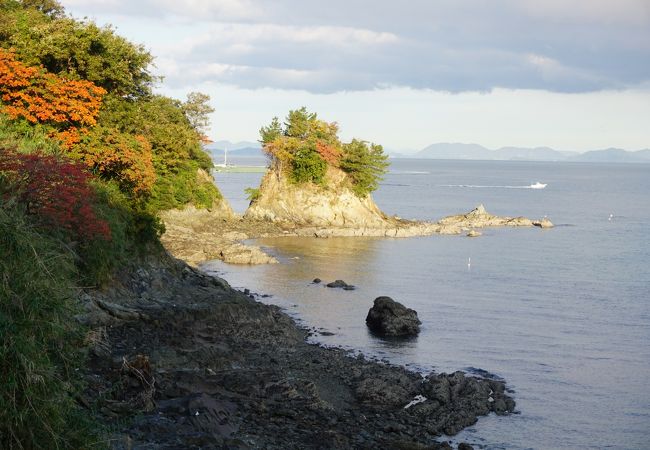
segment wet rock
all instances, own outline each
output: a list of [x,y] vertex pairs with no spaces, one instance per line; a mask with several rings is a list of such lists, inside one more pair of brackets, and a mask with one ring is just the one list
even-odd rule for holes
[[275,263],[279,262],[275,258],[265,253],[258,247],[249,245],[245,245],[237,243],[230,243],[224,245],[222,249],[217,256],[225,262],[233,264],[238,264],[253,265]]
[[416,311],[410,309],[388,297],[383,296],[375,299],[373,307],[370,309],[366,319],[366,323],[371,330],[379,334],[387,336],[413,336],[419,333],[421,322],[418,318]]
[[532,221],[533,225],[542,228],[550,228],[554,227],[554,225],[549,219],[545,218],[542,219],[537,221]]
[[[354,286],[347,284],[345,281],[341,280],[336,280],[333,282],[329,282],[326,286],[330,288],[341,288],[348,290],[353,290]],[[347,288],[352,288],[350,289],[346,289]]]
[[322,280],[319,278],[315,278],[313,281],[314,284],[318,284],[321,283]]
[[482,236],[482,233],[476,230],[473,230],[473,229],[469,231],[466,236],[469,237],[477,237]]

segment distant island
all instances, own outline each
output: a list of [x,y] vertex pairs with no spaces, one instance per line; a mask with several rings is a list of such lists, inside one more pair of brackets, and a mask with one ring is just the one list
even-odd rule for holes
[[[650,148],[636,151],[629,151],[617,148],[611,148],[588,151],[583,153],[572,151],[561,151],[546,147],[527,148],[510,146],[497,149],[490,149],[477,144],[451,143],[435,143],[413,153],[387,150],[389,155],[392,159],[401,158],[472,160],[519,161],[552,161],[585,162],[630,163],[650,163]],[[244,141],[235,143],[228,141],[218,141],[206,147],[216,162],[223,160],[224,148],[227,148],[229,156],[236,157],[262,157],[263,153],[260,142]]]
[[546,147],[525,148],[521,147],[504,147],[494,150],[475,144],[451,143],[437,143],[428,146],[421,150],[413,153],[388,152],[392,158],[448,159],[465,160],[491,160],[514,161],[555,161],[633,163],[650,163],[650,149],[635,151],[628,151],[616,148],[589,151],[582,153],[571,151],[561,151]]

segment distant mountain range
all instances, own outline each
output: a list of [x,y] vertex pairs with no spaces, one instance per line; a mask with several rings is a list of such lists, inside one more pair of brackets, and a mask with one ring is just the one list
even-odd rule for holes
[[229,141],[217,141],[210,144],[205,147],[211,155],[216,164],[224,161],[224,149],[227,149],[229,157],[262,157],[264,156],[261,150],[261,144],[257,142],[244,141],[233,143]]
[[613,148],[583,152],[560,151],[547,147],[526,148],[514,147],[504,147],[494,150],[475,144],[449,143],[437,143],[428,146],[417,152],[409,154],[392,152],[388,153],[395,158],[447,159],[466,160],[510,160],[533,161],[619,162],[642,163],[650,163],[650,149],[635,151],[629,151]]
[[[570,151],[560,151],[547,147],[526,148],[522,147],[504,147],[494,150],[475,144],[451,143],[437,143],[428,146],[421,150],[413,153],[387,151],[392,158],[448,159],[463,160],[555,161],[598,162],[650,163],[650,149],[635,151],[627,151],[622,149],[612,148],[589,151],[582,153]],[[218,141],[206,146],[215,161],[219,162],[223,160],[224,149],[227,148],[229,157],[262,157],[261,144],[257,142],[245,141],[235,143],[228,141]]]

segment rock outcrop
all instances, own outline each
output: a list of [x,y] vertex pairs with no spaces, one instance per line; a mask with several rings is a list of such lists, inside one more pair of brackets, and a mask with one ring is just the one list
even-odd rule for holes
[[[337,168],[329,167],[327,174],[327,186],[304,184],[296,185],[276,170],[269,170],[262,180],[259,197],[253,201],[243,217],[248,220],[273,223],[295,235],[320,237],[347,236],[408,237],[436,234],[455,235],[468,232],[475,228],[508,226],[527,227],[537,226],[545,228],[551,227],[552,223],[547,219],[536,221],[523,217],[503,217],[489,214],[481,204],[469,213],[446,217],[435,223],[419,221],[412,221],[386,215],[379,209],[370,196],[359,198],[349,188],[349,181],[344,172]],[[480,232],[476,231],[470,236],[479,236]]]
[[327,282],[326,287],[331,288],[341,288],[345,290],[355,290],[355,286],[349,284],[342,280],[338,279],[333,282],[328,283]]
[[344,172],[329,166],[327,173],[327,187],[304,183],[299,185],[294,184],[285,176],[276,170],[270,170],[264,177],[260,186],[260,196],[250,206],[245,214],[246,218],[286,224],[297,227],[321,227],[330,228],[381,229],[393,225],[393,221],[381,212],[370,196],[359,198],[348,187],[349,182]]
[[[496,227],[506,226],[519,227],[530,227],[534,225],[533,220],[523,217],[518,217],[496,216],[488,213],[481,203],[480,205],[468,213],[464,214],[445,217],[437,222],[441,226],[450,226],[464,228],[473,228]],[[549,224],[551,223],[546,219]]]
[[366,319],[366,323],[371,330],[381,335],[394,337],[401,336],[413,336],[419,333],[421,323],[417,316],[417,312],[408,308],[388,297],[384,296],[375,299],[373,307],[370,309]]
[[552,222],[548,219],[546,217],[538,221],[533,221],[533,225],[542,228],[551,228],[554,226]]
[[248,235],[243,232],[234,230],[241,227],[240,221],[225,201],[214,209],[210,210],[200,209],[190,206],[182,210],[176,210],[166,211],[161,214],[166,230],[161,239],[164,246],[172,255],[195,266],[204,261],[215,259],[220,259],[227,263],[240,264],[256,264],[277,263],[276,259],[263,252],[259,247],[241,244],[240,241],[247,239]]

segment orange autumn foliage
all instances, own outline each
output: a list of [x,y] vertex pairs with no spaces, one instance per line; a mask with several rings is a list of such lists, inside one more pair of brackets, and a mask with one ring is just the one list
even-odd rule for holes
[[138,196],[149,193],[153,187],[156,177],[153,162],[152,147],[144,136],[133,136],[121,133],[114,129],[109,129],[98,126],[82,139],[81,143],[72,149],[71,155],[86,164],[88,168],[100,178],[117,181],[122,191]]
[[333,166],[338,167],[340,162],[341,156],[341,150],[335,146],[331,144],[320,142],[316,142],[316,149],[320,156],[328,163]]
[[2,100],[1,111],[13,119],[22,118],[30,122],[51,125],[57,130],[54,134],[68,148],[79,140],[79,130],[83,131],[84,127],[94,126],[106,91],[90,82],[82,80],[69,80],[47,72],[39,67],[29,67],[16,60],[13,50],[0,49],[0,99]]
[[81,161],[100,178],[117,181],[122,191],[138,196],[151,192],[155,179],[151,145],[144,137],[124,134],[115,129],[108,129],[97,125],[97,119],[106,91],[90,82],[82,80],[69,80],[48,72],[38,67],[29,67],[16,60],[14,51],[0,49],[0,111],[15,119],[22,118],[33,124],[41,124],[51,128],[50,136],[60,142],[71,157]]

